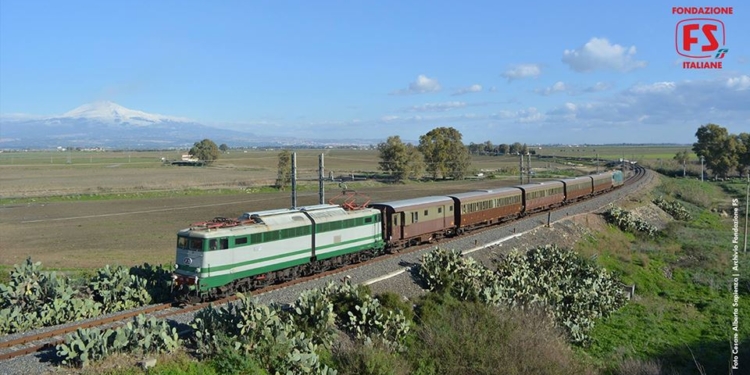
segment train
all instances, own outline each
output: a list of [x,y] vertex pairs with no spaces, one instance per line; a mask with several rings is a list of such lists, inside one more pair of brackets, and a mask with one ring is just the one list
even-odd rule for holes
[[321,272],[348,264],[358,263],[383,254],[461,234],[599,195],[623,185],[623,172],[616,170],[593,175],[492,189],[472,191],[443,196],[433,196],[369,204],[354,211],[332,203],[295,208],[245,212],[238,219],[218,218],[193,224],[177,233],[175,270],[172,275],[175,297],[180,300],[207,300],[225,296],[233,292],[251,290]]

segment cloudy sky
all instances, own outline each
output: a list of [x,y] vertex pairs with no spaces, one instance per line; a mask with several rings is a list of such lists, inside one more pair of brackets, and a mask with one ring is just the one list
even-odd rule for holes
[[318,1],[224,1],[213,4],[195,1],[4,1],[0,2],[0,114],[59,115],[90,101],[107,100],[142,111],[186,118],[205,124],[255,133],[338,139],[357,138],[380,139],[397,134],[412,141],[436,126],[453,126],[462,132],[466,141],[549,143],[693,142],[696,128],[710,121],[737,133],[750,130],[750,4],[732,1],[734,15],[717,16],[726,26],[726,56],[721,70],[685,70],[675,47],[676,24],[690,16],[672,15],[672,6],[708,5],[685,0],[678,4],[651,1],[609,2],[580,1],[507,3],[499,1]]

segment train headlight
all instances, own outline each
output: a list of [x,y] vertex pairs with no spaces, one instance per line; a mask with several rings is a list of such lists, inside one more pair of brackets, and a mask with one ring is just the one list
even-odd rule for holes
[[179,265],[178,264],[174,264],[174,268],[176,271],[179,267]]
[[201,272],[201,268],[199,266],[197,269],[196,267],[196,272],[199,273]]

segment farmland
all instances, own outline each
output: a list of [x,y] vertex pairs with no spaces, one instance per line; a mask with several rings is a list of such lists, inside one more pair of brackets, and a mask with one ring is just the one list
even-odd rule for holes
[[[189,224],[218,216],[235,217],[246,211],[284,207],[290,204],[289,191],[281,192],[268,187],[275,179],[278,150],[231,150],[210,167],[179,167],[163,164],[162,158],[169,160],[180,159],[182,151],[118,152],[0,152],[0,246],[4,252],[0,265],[7,266],[20,262],[29,256],[51,268],[76,270],[97,268],[107,264],[172,263],[175,233]],[[331,173],[347,187],[366,194],[375,201],[390,200],[518,184],[518,158],[509,156],[473,156],[472,173],[495,174],[494,178],[457,181],[429,181],[392,184],[363,177],[377,174],[377,150],[298,150],[298,175],[301,180],[299,205],[317,204],[317,155],[325,152],[326,178]],[[649,158],[665,158],[686,147],[615,147],[601,148],[539,150],[540,154],[552,153],[556,156],[591,157],[597,153],[603,158],[624,153]],[[581,174],[594,169],[592,165],[585,166],[560,159],[533,159],[531,168],[547,177]],[[343,186],[338,181],[328,181],[326,197],[330,198],[338,194]]]

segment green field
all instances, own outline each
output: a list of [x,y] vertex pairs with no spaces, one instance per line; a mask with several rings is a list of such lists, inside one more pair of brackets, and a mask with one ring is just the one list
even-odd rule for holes
[[[209,167],[181,167],[163,164],[162,158],[169,160],[180,159],[183,151],[63,152],[0,152],[0,246],[4,254],[0,265],[13,265],[30,256],[51,268],[78,269],[98,268],[106,264],[173,263],[176,232],[194,222],[203,221],[217,216],[236,217],[246,211],[289,207],[291,193],[270,188],[276,178],[279,149],[273,150],[232,150]],[[337,149],[314,150],[298,150],[299,205],[317,204],[318,155],[325,154],[326,178],[331,172],[337,181],[326,181],[327,200],[339,194],[343,187],[366,194],[375,202],[506,186],[518,184],[518,156],[474,156],[469,177],[461,181],[411,181],[404,184],[391,184],[378,168],[378,152],[373,150]],[[585,174],[596,170],[596,164],[583,160],[531,157],[536,181]],[[672,146],[661,148],[623,147],[626,153],[640,148],[645,156],[676,152]],[[620,153],[618,148],[610,147],[612,154]]]

